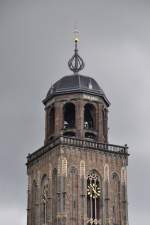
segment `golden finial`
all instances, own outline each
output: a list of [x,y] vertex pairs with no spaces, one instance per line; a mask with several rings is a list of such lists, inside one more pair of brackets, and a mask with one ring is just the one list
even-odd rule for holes
[[74,29],[74,38],[75,42],[79,42],[79,32],[77,28],[77,26],[75,26]]

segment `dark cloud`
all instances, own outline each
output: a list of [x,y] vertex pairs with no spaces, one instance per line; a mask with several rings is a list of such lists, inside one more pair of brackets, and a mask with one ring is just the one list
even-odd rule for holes
[[[110,108],[109,119],[110,134],[109,141],[116,144],[123,144],[127,143],[130,147],[129,171],[129,222],[133,225],[148,225],[149,201],[149,194],[150,181],[148,172],[150,168],[149,162],[150,154],[149,134],[150,108],[149,98],[150,92],[150,77],[149,79],[150,67],[149,61],[150,55],[150,30],[149,26],[150,16],[149,12],[150,8],[150,1],[99,1],[81,0],[73,1],[68,0],[63,1],[53,0],[38,1],[20,0],[4,1],[0,0],[0,101],[1,105],[0,116],[0,135],[1,139],[0,144],[0,174],[1,180],[0,191],[1,195],[0,210],[0,215],[2,224],[10,224],[9,218],[17,225],[26,225],[26,195],[27,181],[25,164],[27,152],[32,152],[42,145],[44,140],[44,108],[41,102],[52,83],[64,75],[70,74],[67,65],[67,61],[73,53],[73,37],[72,32],[74,24],[77,22],[81,34],[80,53],[83,57],[86,63],[86,67],[83,73],[93,76],[100,84],[106,93],[112,104]],[[20,221],[15,218],[22,218]]]

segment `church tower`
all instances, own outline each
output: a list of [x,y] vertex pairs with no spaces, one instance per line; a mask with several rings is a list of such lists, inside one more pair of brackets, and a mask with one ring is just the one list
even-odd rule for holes
[[128,153],[127,146],[112,145],[108,143],[108,108],[110,104],[104,92],[96,81],[91,77],[82,75],[79,73],[84,67],[83,59],[78,54],[78,40],[76,37],[74,54],[67,64],[73,73],[72,75],[65,76],[52,85],[43,101],[45,108],[45,133],[44,146],[27,156],[28,192],[27,225],[128,225],[127,177]]

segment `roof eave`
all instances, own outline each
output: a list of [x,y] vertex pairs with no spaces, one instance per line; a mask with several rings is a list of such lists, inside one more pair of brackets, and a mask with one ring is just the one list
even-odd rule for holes
[[84,91],[86,90],[67,90],[63,92],[62,91],[60,92],[56,92],[49,96],[48,96],[42,101],[45,106],[46,104],[46,103],[54,97],[66,94],[81,93],[85,93],[97,96],[102,97],[105,102],[108,108],[111,104],[105,95],[105,94],[92,91],[88,90]]

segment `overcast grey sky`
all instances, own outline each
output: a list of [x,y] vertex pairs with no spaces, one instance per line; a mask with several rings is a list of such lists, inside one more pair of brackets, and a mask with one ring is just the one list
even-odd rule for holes
[[91,76],[96,79],[104,90],[111,103],[109,118],[109,142],[116,144],[128,144],[130,153],[128,172],[129,214],[129,225],[149,225],[150,217],[150,124],[150,44],[150,0],[140,0],[142,1],[134,0],[108,0],[41,0],[0,0],[0,224],[7,225],[26,225],[26,196],[27,182],[25,162],[27,154],[35,150],[43,145],[44,137],[44,108],[41,102],[53,82],[65,75],[70,74],[67,64],[68,59],[73,55],[73,37],[72,30],[76,22],[80,31],[80,54],[83,58],[86,64],[83,74]]

